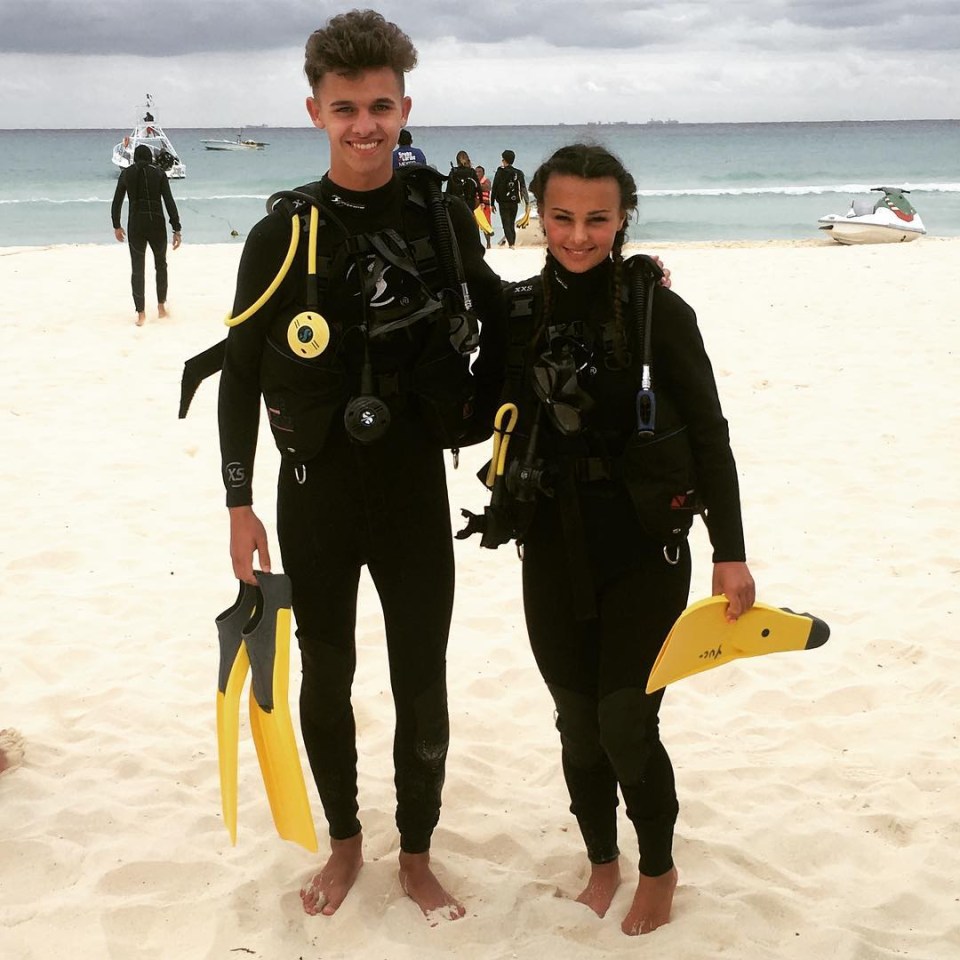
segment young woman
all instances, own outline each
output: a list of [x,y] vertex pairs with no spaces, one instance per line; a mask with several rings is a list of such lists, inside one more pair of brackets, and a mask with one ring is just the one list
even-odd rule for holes
[[[658,285],[646,258],[622,259],[626,220],[637,204],[635,182],[619,161],[604,148],[579,144],[562,148],[541,166],[531,182],[549,249],[542,274],[514,287],[510,337],[513,354],[505,397],[519,407],[519,417],[487,520],[484,544],[493,546],[513,535],[523,542],[523,593],[527,628],[535,659],[555,702],[564,775],[591,866],[589,880],[577,899],[604,917],[620,881],[616,807],[620,790],[639,842],[639,884],[621,928],[629,935],[649,932],[668,921],[678,874],[671,855],[678,805],[671,762],[658,735],[658,714],[663,692],[646,695],[646,679],[670,627],[687,604],[691,563],[683,522],[666,536],[653,532],[643,508],[643,458],[657,455],[636,447],[652,411],[638,402],[644,398],[636,290],[643,286],[652,303],[652,370],[658,417],[673,408],[687,428],[689,452],[713,547],[713,591],[729,599],[728,617],[734,619],[754,604],[754,583],[745,562],[737,474],[711,368],[692,309],[672,291]],[[496,510],[507,508],[514,525],[501,537],[494,528]],[[518,508],[528,516],[521,529],[515,524]]]

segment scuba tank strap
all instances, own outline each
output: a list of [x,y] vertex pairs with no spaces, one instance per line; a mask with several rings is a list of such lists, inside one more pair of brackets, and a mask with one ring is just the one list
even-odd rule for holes
[[479,321],[474,311],[447,199],[440,188],[444,176],[432,168],[422,165],[410,165],[401,169],[404,180],[412,190],[408,190],[408,196],[413,196],[418,188],[422,191],[431,222],[433,243],[439,266],[440,277],[445,289],[450,291],[459,301],[461,309],[458,315],[451,317],[451,344],[458,353],[471,354],[479,345]]

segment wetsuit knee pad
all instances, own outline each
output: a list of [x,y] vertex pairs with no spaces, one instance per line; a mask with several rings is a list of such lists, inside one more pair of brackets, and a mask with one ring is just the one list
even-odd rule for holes
[[449,745],[449,719],[447,701],[445,676],[441,676],[417,697],[414,703],[414,714],[416,726],[416,752],[419,760],[428,765],[442,767],[445,761]]
[[304,643],[301,637],[302,682],[301,687],[301,712],[308,712],[314,724],[327,729],[334,727],[341,722],[345,713],[349,711],[352,683],[355,670],[355,656],[352,651],[341,649],[330,644],[314,641]]
[[621,784],[635,783],[642,779],[652,748],[659,738],[657,712],[662,695],[647,695],[641,687],[621,689],[602,698],[598,707],[599,737]]
[[578,692],[548,684],[548,688],[554,700],[556,708],[556,727],[560,734],[562,746],[566,759],[579,768],[591,768],[603,760],[603,749],[601,745],[598,718],[597,704],[594,698]]

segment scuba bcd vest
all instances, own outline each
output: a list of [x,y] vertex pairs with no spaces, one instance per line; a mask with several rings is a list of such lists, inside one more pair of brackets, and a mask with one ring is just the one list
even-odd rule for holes
[[[538,318],[542,316],[542,294],[539,279],[512,289],[510,312],[510,341],[504,401],[495,423],[493,460],[481,473],[481,479],[492,491],[491,501],[482,518],[463,511],[469,522],[459,538],[481,531],[483,546],[493,548],[514,538],[520,545],[539,496],[558,497],[565,526],[576,527],[579,511],[576,500],[576,485],[601,481],[623,482],[645,533],[663,545],[665,557],[675,563],[677,545],[687,536],[695,514],[701,512],[687,428],[672,400],[653,375],[652,332],[655,287],[663,273],[648,257],[639,256],[624,260],[621,293],[632,328],[626,359],[636,383],[635,405],[636,423],[620,454],[613,456],[545,456],[540,436],[546,428],[569,437],[589,428],[589,400],[575,381],[580,361],[575,350],[582,332],[567,324],[544,328],[547,351],[538,357],[530,345]],[[612,319],[602,323],[596,348],[612,363],[617,337]]]
[[[296,258],[301,239],[306,236],[306,283],[292,296],[289,281],[274,305],[262,352],[260,385],[279,452],[296,462],[304,462],[319,453],[335,415],[342,410],[345,430],[359,443],[375,442],[389,426],[392,413],[413,403],[434,440],[450,448],[483,439],[474,427],[469,356],[478,345],[478,322],[474,315],[450,216],[440,189],[442,176],[431,168],[410,164],[395,172],[404,184],[403,233],[392,228],[352,236],[317,184],[275,194],[268,201],[268,210],[291,216],[291,240],[284,263],[262,296],[238,316],[226,318],[229,327],[244,322],[276,295]],[[181,387],[180,418],[184,417],[200,381],[222,368],[226,347],[225,340],[186,362]],[[336,320],[329,322],[321,311],[340,296]],[[356,288],[349,302],[342,302]]]

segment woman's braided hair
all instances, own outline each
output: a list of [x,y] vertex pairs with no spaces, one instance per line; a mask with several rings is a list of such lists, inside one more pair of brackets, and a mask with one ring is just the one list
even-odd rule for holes
[[[619,186],[621,208],[627,215],[637,209],[637,188],[633,177],[616,156],[604,147],[597,144],[577,143],[560,148],[537,169],[530,184],[530,190],[535,196],[539,211],[545,211],[544,197],[548,180],[552,174],[568,175],[587,180],[606,178],[613,178]],[[613,267],[611,289],[614,311],[614,356],[620,365],[627,366],[626,345],[627,341],[622,310],[621,290],[623,257],[622,250],[626,236],[626,223],[616,234],[612,250]],[[542,321],[534,335],[533,344],[538,341],[552,314],[554,259],[548,249],[542,274],[543,302]]]

